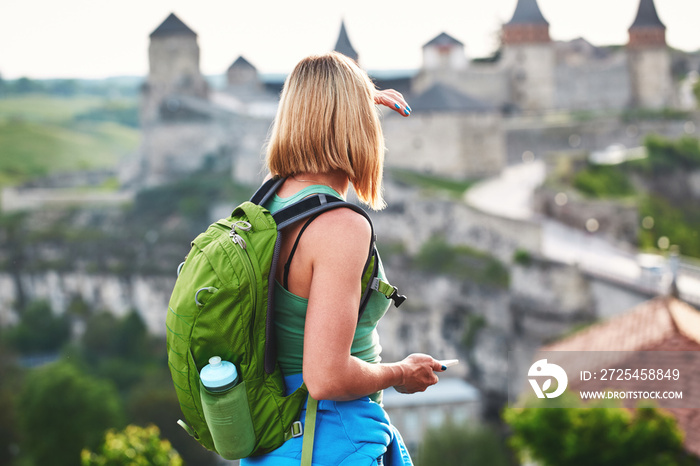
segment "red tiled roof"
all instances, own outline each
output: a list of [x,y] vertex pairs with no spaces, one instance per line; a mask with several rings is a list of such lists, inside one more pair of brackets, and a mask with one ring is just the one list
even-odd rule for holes
[[[650,300],[635,307],[622,315],[594,325],[561,340],[541,348],[540,351],[572,351],[570,360],[579,362],[583,359],[579,352],[598,352],[620,351],[630,352],[665,351],[664,367],[672,367],[681,369],[683,387],[696,387],[684,392],[683,406],[692,406],[696,408],[669,408],[665,410],[675,417],[679,426],[685,433],[685,448],[692,453],[700,457],[700,408],[700,367],[688,363],[680,352],[693,351],[700,352],[700,311],[677,299],[665,297]],[[634,382],[625,382],[625,389],[635,390]],[[576,389],[576,379],[570,376],[570,388]],[[618,360],[623,358],[629,363],[634,358],[623,354]],[[672,353],[678,351],[677,355]]]
[[657,346],[673,335],[680,334],[695,342],[699,346],[694,350],[700,350],[700,312],[684,302],[671,298],[656,298],[639,305],[627,312],[604,322],[592,325],[583,330],[550,345],[541,348],[542,351],[639,351],[655,349],[664,350]]

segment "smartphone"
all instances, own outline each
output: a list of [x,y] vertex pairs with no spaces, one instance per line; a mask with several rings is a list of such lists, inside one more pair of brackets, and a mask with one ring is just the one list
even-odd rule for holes
[[442,365],[446,367],[450,367],[455,365],[459,363],[459,360],[457,359],[450,359],[446,360],[439,360],[439,361]]

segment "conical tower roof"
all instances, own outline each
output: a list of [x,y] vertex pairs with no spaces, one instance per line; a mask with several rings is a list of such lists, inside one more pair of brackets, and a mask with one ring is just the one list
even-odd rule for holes
[[197,36],[197,34],[186,25],[173,13],[171,13],[150,35],[151,38],[172,35],[186,35]]
[[423,47],[434,46],[447,46],[454,45],[463,46],[463,43],[444,32],[443,32],[425,44]]
[[518,0],[513,16],[509,22],[505,25],[527,24],[544,25],[549,24],[542,14],[536,0]]
[[255,70],[256,68],[247,60],[242,56],[239,56],[233,63],[229,68],[230,69],[237,69],[235,68],[242,69],[251,69]]
[[344,22],[342,20],[338,39],[334,48],[334,51],[338,52],[358,62],[358,54],[353,47],[348,37]]
[[652,27],[665,29],[666,28],[659,18],[655,7],[654,0],[640,0],[639,8],[635,19],[633,23],[630,27],[630,29],[639,28],[648,28]]

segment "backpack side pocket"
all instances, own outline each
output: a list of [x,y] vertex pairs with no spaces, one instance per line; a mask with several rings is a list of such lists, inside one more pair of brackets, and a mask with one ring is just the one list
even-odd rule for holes
[[210,392],[200,383],[200,391],[202,406],[207,424],[211,433],[216,451],[225,459],[233,460],[249,456],[255,445],[255,433],[244,380],[228,390],[223,392]]

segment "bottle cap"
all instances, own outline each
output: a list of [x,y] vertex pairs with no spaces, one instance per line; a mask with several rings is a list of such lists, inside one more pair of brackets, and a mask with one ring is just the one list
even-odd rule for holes
[[209,358],[209,364],[203,368],[200,374],[200,378],[204,386],[211,389],[215,389],[225,387],[235,382],[238,376],[238,375],[235,365],[228,361],[222,361],[221,357],[217,356]]

